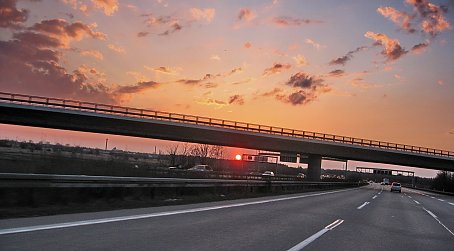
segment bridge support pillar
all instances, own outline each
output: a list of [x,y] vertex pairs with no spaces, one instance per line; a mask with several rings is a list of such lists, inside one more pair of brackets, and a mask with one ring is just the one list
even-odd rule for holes
[[322,156],[318,155],[309,155],[308,158],[308,163],[307,176],[309,181],[320,181],[321,171],[321,166]]

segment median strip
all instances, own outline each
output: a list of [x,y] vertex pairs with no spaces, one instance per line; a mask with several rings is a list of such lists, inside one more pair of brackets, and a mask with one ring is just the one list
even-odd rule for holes
[[334,229],[334,228],[338,226],[344,222],[344,220],[338,219],[337,220],[323,228],[323,229],[313,235],[301,242],[296,245],[288,250],[289,251],[297,251],[301,250],[308,245],[327,232]]

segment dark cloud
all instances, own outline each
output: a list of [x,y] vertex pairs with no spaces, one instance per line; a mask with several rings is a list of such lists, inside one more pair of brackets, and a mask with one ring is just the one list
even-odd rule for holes
[[174,81],[177,83],[183,84],[191,86],[198,86],[206,88],[214,88],[218,86],[219,84],[212,81],[221,78],[225,78],[242,71],[242,67],[237,67],[225,73],[221,73],[213,74],[209,73],[205,74],[202,78],[198,79],[181,79]]
[[293,75],[285,84],[292,87],[296,90],[291,93],[287,96],[279,94],[275,95],[276,99],[294,105],[303,105],[313,101],[317,99],[320,94],[326,93],[331,91],[331,89],[328,85],[324,84],[324,80],[315,76],[311,76],[303,72],[300,72]]
[[334,59],[329,62],[329,65],[344,65],[353,58],[354,54],[359,52],[368,48],[369,47],[363,46],[359,46],[361,47],[358,47],[354,50],[347,52],[347,54],[341,57]]
[[272,23],[278,26],[283,27],[295,26],[299,26],[317,23],[322,23],[322,21],[316,20],[307,19],[295,18],[284,16],[282,17],[277,17],[272,20]]
[[345,72],[343,70],[337,69],[338,70],[334,70],[330,72],[329,71],[329,75],[333,77],[338,77],[342,76]]
[[149,35],[151,33],[144,31],[140,32],[138,32],[137,35],[137,37],[145,37]]
[[243,71],[242,67],[238,67],[231,70],[231,71],[226,74],[226,76],[228,76],[232,75],[236,73],[239,73]]
[[137,84],[133,85],[119,87],[119,88],[115,90],[115,94],[119,95],[126,94],[130,94],[139,93],[152,88],[156,88],[160,86],[160,84],[156,82],[152,81],[148,81],[144,82],[138,82]]
[[82,23],[68,23],[63,20],[45,20],[19,32],[14,32],[11,40],[4,41],[0,40],[0,89],[4,91],[36,95],[53,96],[64,98],[79,99],[96,102],[109,103],[119,103],[124,94],[130,94],[142,91],[153,86],[148,82],[139,83],[135,85],[122,87],[115,89],[104,84],[105,80],[103,74],[93,68],[83,65],[76,70],[70,71],[60,64],[62,57],[61,48],[65,48],[73,40],[88,36],[99,39],[103,37],[92,30],[89,26]]
[[83,23],[79,22],[69,23],[63,19],[53,19],[49,20],[44,20],[39,23],[37,23],[28,29],[42,33],[47,33],[59,37],[61,40],[67,37],[72,38],[78,40],[82,39],[84,36],[89,36],[93,38],[102,40],[106,39],[106,35],[103,33],[94,31],[92,27]]
[[17,28],[21,26],[27,20],[29,12],[28,10],[24,9],[19,10],[16,6],[17,1],[15,0],[1,0],[0,3],[0,27],[5,28]]
[[229,99],[228,103],[230,104],[234,104],[243,105],[245,102],[243,96],[241,95],[235,94],[237,95],[230,96]]
[[411,50],[410,51],[415,54],[418,54],[423,52],[429,45],[428,43],[420,43],[415,45],[411,48]]
[[287,70],[291,68],[291,65],[289,64],[274,63],[270,68],[266,68],[263,73],[262,75],[264,76],[268,76],[280,73],[281,72]]
[[319,78],[314,77],[302,72],[300,72],[295,74],[285,83],[288,85],[293,87],[306,88],[312,88],[322,84],[324,80]]
[[307,103],[309,98],[306,92],[301,90],[290,94],[288,97],[288,102],[292,104],[293,105],[299,105]]
[[182,28],[182,26],[177,23],[175,23],[171,25],[170,29],[167,30],[157,35],[163,36],[166,36],[181,30]]

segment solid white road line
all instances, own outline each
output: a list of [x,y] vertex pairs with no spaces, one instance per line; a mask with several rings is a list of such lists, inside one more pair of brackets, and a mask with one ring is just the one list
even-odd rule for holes
[[350,189],[347,189],[303,195],[272,199],[241,203],[223,205],[219,206],[206,207],[182,210],[171,211],[137,215],[124,216],[80,221],[42,225],[15,228],[5,229],[0,229],[0,235],[19,233],[36,231],[54,229],[82,226],[88,225],[108,223],[149,218],[173,215],[192,213],[214,210],[238,207],[268,203],[282,201],[311,197],[324,195],[348,191],[357,189],[359,188],[354,188]]
[[334,228],[338,226],[344,222],[344,220],[338,219],[337,220],[327,226],[318,232],[301,242],[296,245],[288,250],[289,251],[297,251],[301,250],[308,245],[327,232],[334,229]]
[[358,210],[362,209],[363,207],[370,203],[371,202],[364,202],[361,206],[357,207]]
[[418,201],[414,200],[413,200],[416,204],[420,204]]
[[454,232],[453,232],[439,220],[437,216],[429,210],[427,210],[427,209],[423,207],[424,210],[431,216],[441,225],[452,235],[454,236]]
[[377,198],[377,195],[376,195],[371,198],[373,199]]

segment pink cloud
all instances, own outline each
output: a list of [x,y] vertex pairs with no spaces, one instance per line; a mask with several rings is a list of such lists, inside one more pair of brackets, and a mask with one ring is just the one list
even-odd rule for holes
[[252,47],[252,44],[250,42],[246,42],[244,45],[245,48],[248,49]]
[[300,26],[317,23],[322,23],[321,21],[317,20],[305,19],[299,18],[295,18],[284,16],[282,17],[276,17],[272,19],[272,23],[276,25],[276,26],[283,27]]
[[371,39],[375,40],[378,44],[382,45],[383,49],[381,53],[383,55],[387,58],[387,61],[393,61],[398,59],[407,53],[407,51],[401,47],[400,42],[396,39],[392,39],[385,35],[385,34],[370,32],[372,31],[367,31],[364,36]]
[[190,11],[191,15],[195,20],[199,20],[203,19],[207,21],[207,22],[211,22],[213,19],[215,15],[215,9],[211,8],[200,9],[196,8],[191,8]]
[[255,19],[258,16],[252,10],[245,8],[242,9],[241,8],[237,18],[238,21],[244,21],[249,22]]
[[377,10],[380,14],[388,18],[397,25],[404,30],[410,33],[412,33],[416,31],[412,26],[411,21],[413,20],[414,16],[410,15],[405,12],[402,12],[397,10],[392,7],[379,7]]

